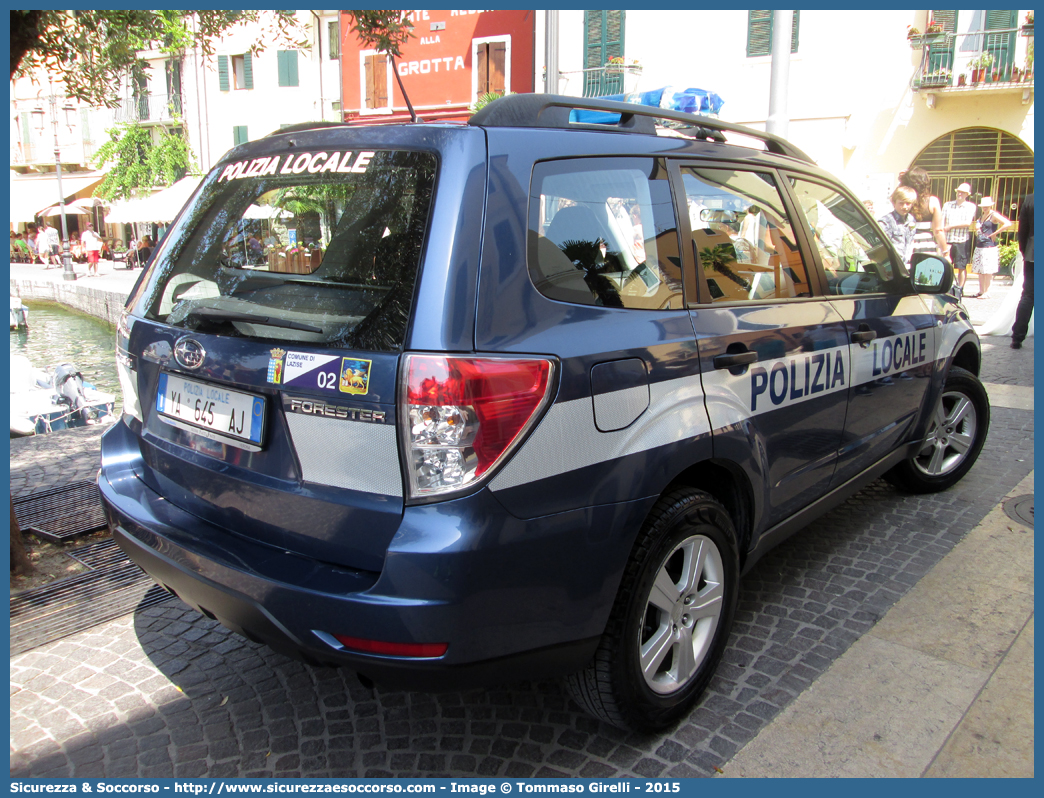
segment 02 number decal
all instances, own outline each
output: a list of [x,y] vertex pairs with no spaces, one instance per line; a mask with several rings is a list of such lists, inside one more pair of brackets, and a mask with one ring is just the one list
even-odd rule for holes
[[336,389],[338,382],[338,376],[336,372],[329,372],[319,371],[317,375],[317,384],[319,389]]

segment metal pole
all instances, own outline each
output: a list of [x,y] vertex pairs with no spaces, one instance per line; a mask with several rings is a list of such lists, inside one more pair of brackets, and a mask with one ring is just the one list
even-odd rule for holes
[[59,142],[58,137],[58,122],[57,115],[58,105],[56,96],[50,95],[50,100],[54,133],[55,148],[56,174],[59,193],[59,201],[63,242],[62,246],[63,278],[68,281],[77,279],[72,265],[69,242],[63,190],[61,181],[62,173]]
[[545,15],[545,92],[551,94],[557,94],[559,87],[558,34],[559,20],[559,10],[546,10]]
[[769,109],[766,125],[766,132],[786,138],[788,134],[789,117],[787,108],[792,35],[793,11],[783,11],[775,10],[773,14],[771,52],[771,67]]

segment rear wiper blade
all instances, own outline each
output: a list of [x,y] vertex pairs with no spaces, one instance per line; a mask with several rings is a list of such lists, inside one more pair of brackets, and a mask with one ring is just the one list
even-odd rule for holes
[[212,308],[195,308],[188,313],[188,317],[196,317],[213,321],[245,322],[315,333],[324,333],[323,329],[318,327],[300,322],[258,314],[228,311]]

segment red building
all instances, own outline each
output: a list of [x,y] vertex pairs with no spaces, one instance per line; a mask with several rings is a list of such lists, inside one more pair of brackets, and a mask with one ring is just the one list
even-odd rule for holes
[[[421,10],[406,12],[412,22],[414,35],[402,48],[403,56],[395,61],[414,110],[426,120],[466,120],[470,115],[469,106],[489,91],[522,93],[534,91],[534,58],[535,10],[450,11]],[[341,31],[342,108],[345,121],[398,121],[409,118],[405,101],[392,72],[391,62],[386,56],[366,47],[350,29],[350,21],[346,12],[342,12]]]

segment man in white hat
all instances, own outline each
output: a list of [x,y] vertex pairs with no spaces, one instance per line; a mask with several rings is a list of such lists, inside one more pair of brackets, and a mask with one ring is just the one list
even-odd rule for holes
[[958,286],[963,290],[967,277],[967,267],[970,259],[971,245],[970,228],[976,214],[976,205],[968,200],[971,190],[971,185],[965,182],[959,185],[956,190],[956,201],[946,202],[943,206],[943,229],[950,252],[950,258],[957,271]]

